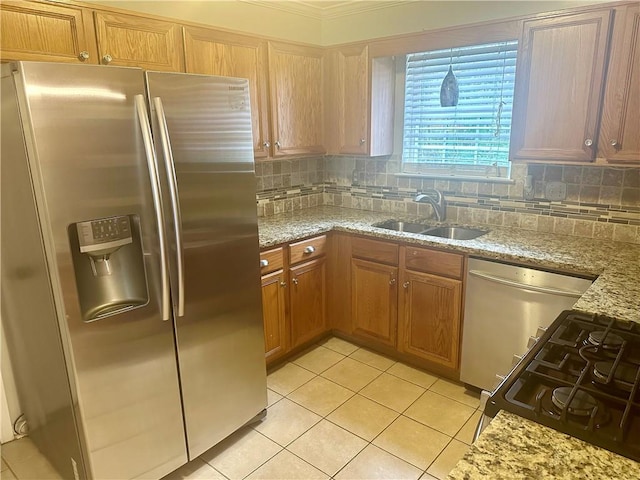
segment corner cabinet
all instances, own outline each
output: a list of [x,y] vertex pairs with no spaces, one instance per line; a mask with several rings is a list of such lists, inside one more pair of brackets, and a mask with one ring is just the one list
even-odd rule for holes
[[392,347],[396,346],[397,325],[398,271],[398,245],[390,243],[356,237],[352,241],[351,276],[351,319],[352,323],[351,330],[353,335],[366,338]]
[[177,24],[145,17],[106,12],[96,11],[94,15],[100,63],[107,65],[127,66],[144,68],[154,70],[184,72],[184,62],[181,27]]
[[326,94],[327,110],[326,129],[329,138],[327,142],[329,153],[365,155],[373,156],[390,155],[393,150],[395,79],[395,62],[392,57],[370,58],[366,44],[346,47],[339,47],[328,52],[327,71],[327,80],[328,86]]
[[609,35],[613,11],[609,9],[532,20],[524,22],[516,76],[510,155],[511,160],[577,161],[588,162],[595,160]]
[[604,157],[609,163],[640,163],[640,8],[638,4],[616,8],[616,15],[612,38],[612,43],[604,102],[599,143],[599,156]]
[[4,0],[0,4],[0,55],[3,62],[15,60],[36,61],[47,61],[71,63],[99,63],[91,10],[73,5]]
[[238,77],[247,78],[249,82],[254,148],[254,157],[261,158],[269,156],[270,136],[268,131],[267,68],[267,43],[259,38],[249,36],[233,34],[204,28],[190,27],[184,27],[185,64],[187,73]]
[[324,81],[323,76],[324,49],[276,42],[269,42],[268,51],[268,63],[271,116],[271,137],[274,157],[324,153],[323,96]]
[[399,351],[415,356],[453,370],[459,369],[462,309],[462,277],[464,270],[464,257],[458,254],[413,247],[403,247],[401,254],[403,265],[400,280],[402,284],[399,311]]

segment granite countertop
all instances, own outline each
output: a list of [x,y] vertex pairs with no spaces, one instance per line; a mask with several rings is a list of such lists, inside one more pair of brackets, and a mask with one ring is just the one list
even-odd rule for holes
[[[428,247],[445,248],[479,257],[517,263],[565,272],[598,277],[573,308],[590,313],[604,314],[640,323],[640,245],[536,232],[518,229],[483,225],[473,225],[490,232],[473,240],[452,240],[380,229],[372,226],[389,219],[403,219],[433,225],[437,222],[389,213],[379,213],[336,207],[323,206],[259,219],[260,247],[268,247],[335,230],[412,243]],[[450,474],[449,479],[509,479],[640,479],[640,464],[628,459],[513,414],[501,410]]]
[[519,229],[484,225],[473,225],[490,232],[474,240],[453,240],[382,229],[372,225],[390,219],[402,219],[421,222],[430,225],[437,225],[435,221],[383,213],[336,207],[321,206],[259,219],[260,246],[265,247],[285,243],[334,230],[367,235],[392,240],[399,240],[428,247],[445,248],[474,256],[511,262],[598,278],[573,307],[584,312],[603,314],[640,323],[640,245],[626,243],[544,233]]
[[640,479],[640,463],[634,461],[518,416],[501,410],[462,459],[449,474],[449,480],[491,479],[496,480],[541,479],[571,480],[610,479]]

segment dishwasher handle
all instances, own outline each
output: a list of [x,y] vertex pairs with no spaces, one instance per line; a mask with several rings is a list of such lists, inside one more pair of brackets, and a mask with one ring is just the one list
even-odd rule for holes
[[554,288],[525,284],[505,278],[489,274],[476,270],[469,270],[468,274],[485,280],[516,288],[553,295],[570,297],[575,298],[580,298],[583,294],[577,291]]

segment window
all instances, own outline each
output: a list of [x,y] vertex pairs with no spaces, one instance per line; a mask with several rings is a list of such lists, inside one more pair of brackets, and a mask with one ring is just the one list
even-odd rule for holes
[[[409,54],[406,61],[403,149],[403,172],[491,177],[509,177],[508,156],[517,48],[517,41],[502,42]],[[441,106],[440,99],[441,86],[450,66],[457,80],[460,97],[456,106]]]

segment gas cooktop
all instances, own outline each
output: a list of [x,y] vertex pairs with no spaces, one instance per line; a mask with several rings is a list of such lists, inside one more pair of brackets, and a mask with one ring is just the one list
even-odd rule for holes
[[640,324],[620,321],[610,317],[587,314],[575,311],[564,311],[548,328],[544,334],[492,394],[485,408],[485,414],[493,418],[500,409],[514,413],[634,460],[640,461]]

